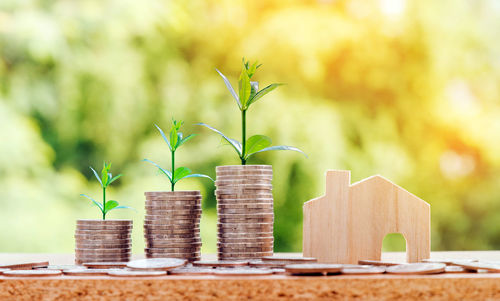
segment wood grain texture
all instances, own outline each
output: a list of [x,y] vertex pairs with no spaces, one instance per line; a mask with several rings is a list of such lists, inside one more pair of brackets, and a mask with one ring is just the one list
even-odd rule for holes
[[324,196],[309,201],[304,204],[303,249],[304,256],[317,258],[319,262],[332,263],[357,263],[360,259],[373,260],[380,260],[383,239],[389,233],[400,233],[406,238],[407,262],[415,262],[430,257],[430,208],[429,204],[383,177],[376,175],[350,185],[350,171],[329,170],[326,175],[326,192]]

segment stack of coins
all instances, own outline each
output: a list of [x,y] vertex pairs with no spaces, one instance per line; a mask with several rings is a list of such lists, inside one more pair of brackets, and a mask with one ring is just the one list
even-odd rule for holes
[[216,189],[218,220],[218,260],[246,259],[259,258],[273,255],[273,226],[274,218],[272,188],[272,165],[239,165],[237,166],[217,166],[216,171]]
[[146,244],[145,253],[147,258],[162,258],[166,257],[186,259],[190,261],[196,261],[201,259],[201,242],[199,225],[201,216],[201,201],[202,197],[200,191],[176,191],[174,192],[145,192],[146,200],[145,206],[146,210],[146,214],[144,224],[144,231]]
[[132,220],[77,220],[77,224],[75,234],[75,264],[82,264],[86,262],[128,262],[131,255],[131,242]]

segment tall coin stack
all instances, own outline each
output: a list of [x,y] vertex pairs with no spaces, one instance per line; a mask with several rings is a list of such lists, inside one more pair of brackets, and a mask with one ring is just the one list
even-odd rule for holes
[[146,200],[145,204],[146,212],[144,224],[144,231],[146,244],[145,253],[147,258],[160,258],[165,257],[186,259],[190,261],[197,261],[201,259],[201,242],[199,225],[201,216],[201,201],[202,197],[200,191],[177,191],[169,192],[145,192]]
[[272,185],[272,165],[238,165],[236,166],[217,166],[216,171],[216,189],[218,221],[218,260],[227,260],[259,258],[273,255],[273,225],[274,219]]
[[82,264],[88,262],[129,262],[131,254],[131,242],[132,220],[77,220],[75,235],[75,264]]

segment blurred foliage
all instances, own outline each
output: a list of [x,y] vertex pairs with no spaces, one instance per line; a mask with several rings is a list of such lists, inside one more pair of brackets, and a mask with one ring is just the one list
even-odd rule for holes
[[[0,252],[72,252],[75,219],[99,217],[89,203],[78,196],[82,192],[97,194],[100,188],[92,179],[88,165],[101,165],[104,160],[113,161],[113,167],[125,174],[109,192],[110,197],[135,208],[140,212],[112,212],[109,218],[134,218],[134,252],[143,252],[142,226],[144,191],[169,190],[169,182],[140,160],[147,157],[160,164],[169,164],[169,151],[152,124],[166,127],[172,117],[186,120],[186,132],[202,133],[178,155],[178,163],[214,177],[216,165],[239,164],[228,147],[193,123],[206,122],[234,137],[239,137],[239,113],[215,68],[220,69],[235,85],[242,56],[264,63],[257,79],[263,86],[272,82],[288,83],[250,109],[248,134],[262,133],[275,138],[273,143],[295,145],[307,152],[309,160],[295,153],[274,152],[256,155],[252,162],[274,165],[275,226],[275,251],[301,251],[302,203],[324,193],[324,172],[328,169],[350,169],[354,181],[380,173],[432,204],[432,249],[437,250],[500,249],[500,142],[497,138],[500,131],[500,3],[495,0],[466,1],[394,0],[280,1],[202,0],[81,0],[1,0],[0,5],[0,183],[1,219]],[[203,252],[215,252],[216,226],[214,187],[209,182],[192,179],[180,182],[178,189],[200,189],[204,196],[202,224]],[[401,241],[388,238],[383,242],[386,250],[399,248]]]

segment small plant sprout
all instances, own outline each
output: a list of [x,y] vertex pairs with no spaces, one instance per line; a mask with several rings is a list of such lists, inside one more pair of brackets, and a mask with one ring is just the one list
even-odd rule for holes
[[91,197],[85,194],[81,194],[81,196],[85,197],[92,201],[94,205],[98,207],[102,213],[102,219],[105,220],[107,215],[111,210],[118,209],[129,209],[136,210],[132,208],[127,206],[120,206],[118,202],[114,200],[110,200],[106,201],[106,190],[109,185],[118,179],[123,175],[119,174],[114,177],[110,171],[111,167],[111,163],[108,164],[104,161],[103,167],[101,171],[101,175],[99,176],[95,169],[91,167],[90,168],[102,187],[103,200],[102,203],[98,202]]
[[169,139],[165,134],[159,126],[155,125],[158,130],[169,148],[171,153],[171,170],[167,170],[161,167],[153,161],[146,159],[142,160],[152,164],[159,169],[160,172],[167,176],[171,184],[171,191],[174,191],[176,183],[182,179],[189,178],[197,177],[202,178],[207,178],[213,181],[211,177],[201,174],[193,174],[189,168],[185,167],[181,167],[175,168],[175,153],[178,148],[186,142],[196,136],[193,134],[183,137],[183,133],[179,131],[184,121],[179,121],[172,119],[172,126],[169,135]]
[[255,154],[267,151],[278,150],[288,150],[300,152],[306,156],[300,149],[290,146],[271,146],[272,142],[271,138],[263,135],[254,135],[246,139],[246,113],[250,106],[265,95],[272,91],[282,84],[274,83],[267,86],[259,91],[259,85],[257,81],[251,81],[252,76],[261,65],[256,62],[252,65],[244,59],[241,73],[238,81],[239,87],[239,94],[236,93],[228,79],[218,70],[217,71],[224,81],[229,91],[235,100],[241,112],[242,142],[229,138],[220,131],[204,123],[197,123],[206,127],[222,136],[236,151],[241,161],[241,165],[245,165],[248,159]]

